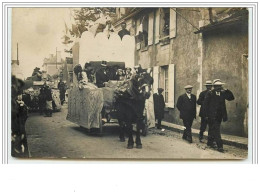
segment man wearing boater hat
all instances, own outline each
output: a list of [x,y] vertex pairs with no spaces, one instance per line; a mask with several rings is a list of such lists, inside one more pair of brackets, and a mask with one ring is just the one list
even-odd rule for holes
[[192,139],[191,128],[193,121],[196,117],[196,96],[192,94],[191,94],[193,86],[189,85],[188,85],[183,88],[186,90],[186,93],[180,96],[179,97],[177,101],[177,107],[180,112],[180,117],[183,121],[184,127],[185,127],[184,131],[183,136],[182,138],[192,143]]
[[207,119],[206,121],[205,118],[205,114],[203,106],[203,104],[205,97],[206,93],[212,89],[212,81],[208,80],[204,85],[206,86],[206,90],[205,90],[201,92],[197,101],[197,104],[202,106],[201,107],[200,110],[199,115],[201,118],[201,123],[199,136],[199,140],[202,141],[203,137],[203,135],[207,127],[208,123]]
[[209,129],[207,146],[214,147],[213,142],[216,141],[218,151],[220,152],[224,152],[223,147],[223,143],[221,137],[220,129],[220,125],[223,119],[223,122],[227,121],[227,113],[225,100],[226,100],[230,101],[235,99],[234,98],[233,94],[230,90],[221,88],[224,83],[222,83],[220,79],[217,79],[213,81],[213,90],[210,91],[206,94],[203,106],[204,106],[205,116],[206,120],[208,120],[209,124]]

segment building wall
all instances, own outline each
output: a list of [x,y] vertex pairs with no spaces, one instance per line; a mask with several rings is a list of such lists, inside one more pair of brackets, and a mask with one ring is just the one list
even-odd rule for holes
[[[136,51],[136,64],[140,64],[145,68],[156,66],[162,66],[171,64],[175,64],[175,78],[170,78],[169,82],[174,82],[174,108],[165,108],[165,121],[177,124],[182,125],[182,121],[179,117],[179,112],[175,106],[178,98],[181,94],[185,93],[184,86],[190,84],[194,86],[193,93],[198,97],[201,91],[205,89],[204,84],[206,80],[212,80],[218,78],[227,83],[225,87],[229,88],[234,94],[236,100],[227,103],[227,109],[229,120],[221,126],[222,132],[235,135],[243,136],[247,136],[248,96],[248,67],[247,63],[248,45],[248,39],[247,26],[234,28],[230,31],[225,30],[221,32],[213,31],[215,33],[201,34],[194,34],[196,30],[192,25],[199,27],[209,23],[207,16],[208,12],[207,9],[187,8],[183,9],[177,8],[178,15],[176,15],[177,27],[176,37],[170,39],[170,44],[164,45],[160,43],[151,45],[145,50],[140,49]],[[197,105],[197,117],[193,124],[193,128],[199,129],[200,125],[200,118],[198,115],[200,107]],[[185,17],[191,24],[186,21],[182,18]]]
[[[177,24],[177,28],[176,37],[171,39],[169,44],[163,45],[161,43],[150,45],[146,51],[138,50],[136,59],[137,64],[141,64],[145,68],[156,66],[162,66],[171,64],[175,64],[175,78],[169,78],[169,82],[174,82],[174,89],[175,87],[174,96],[174,108],[166,108],[165,116],[164,120],[173,123],[182,125],[182,122],[179,117],[179,112],[175,106],[178,98],[181,94],[185,93],[184,86],[189,84],[194,85],[193,92],[196,96],[201,83],[198,82],[198,76],[200,68],[198,64],[198,57],[200,56],[200,52],[198,47],[199,35],[194,34],[195,28],[193,27],[177,14],[176,18]],[[199,11],[194,8],[188,9],[190,8],[181,9],[177,8],[178,13],[179,13],[193,24],[198,27],[201,16]],[[194,127],[199,128],[199,120],[194,122]]]
[[221,127],[222,131],[228,134],[234,134],[243,136],[247,136],[247,117],[248,95],[248,73],[247,58],[245,57],[248,53],[248,35],[247,26],[238,26],[230,28],[227,29],[217,30],[203,35],[203,53],[204,57],[203,66],[203,80],[219,78],[225,83],[224,87],[231,90],[235,96],[235,100],[230,102],[226,101],[227,110],[228,114],[228,121],[224,123]]
[[47,74],[50,74],[48,75],[52,76],[56,74],[59,74],[59,69],[63,66],[61,64],[57,64],[57,67],[56,64],[46,64],[45,67],[46,65],[46,69],[43,70],[46,70]]

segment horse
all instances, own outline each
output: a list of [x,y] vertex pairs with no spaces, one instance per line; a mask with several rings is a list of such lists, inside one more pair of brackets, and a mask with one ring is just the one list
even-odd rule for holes
[[137,148],[141,150],[142,146],[140,135],[140,131],[144,126],[143,121],[144,117],[143,114],[145,106],[145,100],[150,97],[151,86],[153,83],[153,79],[149,73],[143,72],[145,73],[138,74],[132,77],[132,79],[128,81],[129,83],[127,90],[121,96],[117,96],[115,101],[116,115],[120,128],[120,133],[119,137],[121,142],[125,142],[125,132],[127,131],[129,136],[128,141],[127,148],[132,149],[134,145],[133,134],[133,123],[136,123],[137,130],[135,143]]

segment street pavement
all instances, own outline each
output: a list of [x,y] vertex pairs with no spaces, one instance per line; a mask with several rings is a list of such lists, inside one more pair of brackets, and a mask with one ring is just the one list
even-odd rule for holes
[[247,158],[247,150],[232,146],[224,145],[225,152],[221,153],[213,149],[207,147],[205,143],[200,143],[197,137],[193,136],[193,143],[191,144],[181,139],[181,133],[175,132],[169,129],[163,131],[155,129],[150,129],[145,137],[141,136],[143,147],[142,149],[132,148],[134,149],[126,149],[127,142],[120,142],[118,137],[119,127],[116,123],[107,124],[104,128],[104,132],[102,136],[97,135],[93,129],[90,133],[87,129],[81,129],[78,125],[66,120],[67,110],[67,105],[63,105],[61,112],[57,112],[53,113],[53,117],[45,117],[37,113],[30,113],[26,125],[26,130],[30,155],[31,158],[42,159],[51,159],[55,158],[64,159],[77,159],[100,160],[102,159],[109,160],[184,160],[188,159],[195,160],[201,160],[218,159],[229,160],[236,159],[238,160]]

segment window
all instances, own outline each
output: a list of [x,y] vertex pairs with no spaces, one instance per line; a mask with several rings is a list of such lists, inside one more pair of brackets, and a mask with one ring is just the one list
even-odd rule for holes
[[147,13],[146,15],[144,15],[137,20],[137,24],[138,24],[140,25],[137,25],[136,33],[136,40],[137,44],[139,44],[140,45],[138,49],[143,49],[147,48],[148,44],[148,31],[149,21],[149,17]]
[[169,97],[169,92],[168,94],[169,88],[169,81],[168,77],[169,79],[168,70],[168,65],[166,66],[162,66],[161,69],[160,74],[160,78],[159,87],[164,89],[164,95],[165,103],[168,103]]
[[153,76],[154,82],[153,87],[154,93],[156,93],[158,88],[163,88],[164,90],[164,96],[165,102],[167,107],[172,108],[174,108],[174,92],[175,74],[175,65],[173,64],[168,64],[170,65],[160,66],[154,66],[153,69]]
[[160,16],[160,38],[168,37],[169,36],[170,28],[170,8],[163,8],[159,11],[161,11]]
[[171,43],[170,42],[170,39],[176,37],[176,8],[159,8],[156,10],[155,25],[155,44],[159,43],[159,41],[162,45]]

